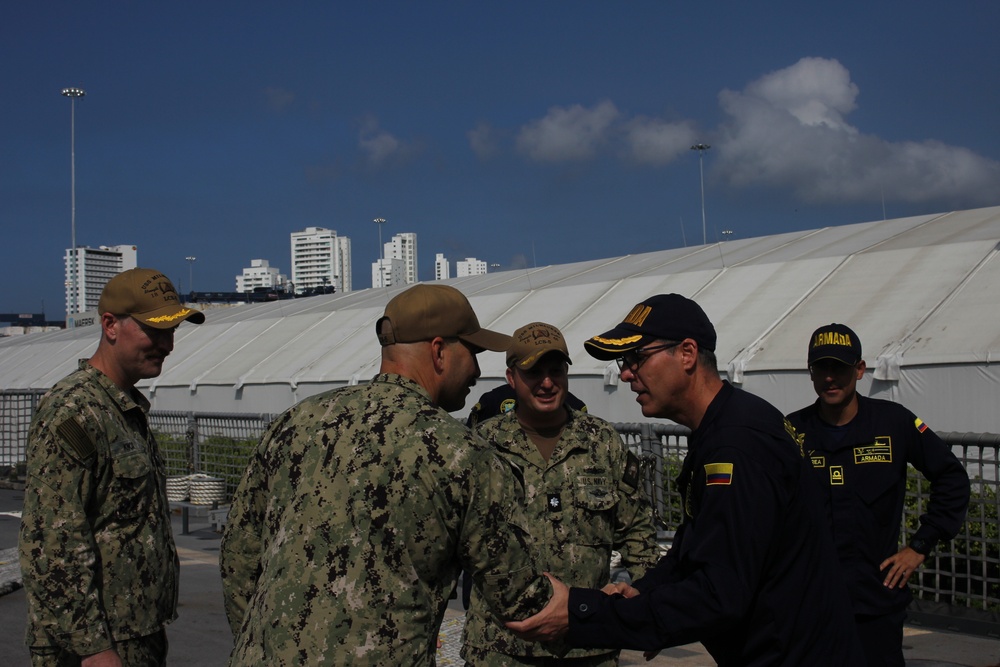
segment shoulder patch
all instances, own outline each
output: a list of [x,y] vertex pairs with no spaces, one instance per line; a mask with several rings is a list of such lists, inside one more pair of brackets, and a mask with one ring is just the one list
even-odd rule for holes
[[622,478],[622,482],[633,489],[639,488],[640,478],[640,460],[633,452],[629,451],[627,456]]
[[56,427],[56,432],[66,443],[72,451],[76,453],[81,460],[86,460],[95,454],[96,450],[95,444],[82,426],[74,418],[68,418]]
[[920,418],[915,418],[914,424],[917,430],[922,433],[929,428],[927,424],[923,422]]
[[734,464],[730,463],[711,463],[705,464],[706,478],[706,485],[731,485],[734,471]]
[[499,410],[499,414],[504,414],[514,409],[516,403],[516,399],[508,398],[501,402]]

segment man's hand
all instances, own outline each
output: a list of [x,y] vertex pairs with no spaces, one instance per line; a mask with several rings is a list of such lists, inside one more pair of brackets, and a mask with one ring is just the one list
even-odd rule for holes
[[549,601],[543,609],[535,615],[521,621],[506,622],[506,627],[521,638],[527,641],[553,642],[562,639],[568,631],[568,621],[569,615],[568,608],[569,588],[559,580],[546,572],[544,574],[549,580],[553,588],[553,593]]
[[600,590],[607,595],[612,595],[619,594],[626,598],[630,598],[638,596],[640,592],[628,584],[621,582],[609,583]]
[[924,562],[926,556],[915,551],[908,546],[902,549],[896,554],[883,561],[880,566],[880,571],[888,570],[883,585],[888,588],[903,588],[915,572],[918,566]]
[[106,650],[83,658],[80,663],[81,667],[123,667],[123,663],[117,652],[113,649]]

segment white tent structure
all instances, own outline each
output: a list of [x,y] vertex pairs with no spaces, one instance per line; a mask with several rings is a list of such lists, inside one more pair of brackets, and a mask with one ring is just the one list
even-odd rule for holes
[[[835,321],[848,324],[860,335],[869,371],[860,385],[862,393],[903,402],[938,431],[1000,433],[1000,373],[994,364],[1000,356],[1000,207],[848,225],[562,265],[447,280],[469,297],[484,327],[507,332],[538,319],[560,326],[572,348],[571,390],[587,402],[591,412],[613,421],[642,421],[628,386],[619,382],[615,365],[594,360],[583,351],[582,341],[617,324],[634,304],[656,293],[678,292],[699,302],[717,327],[719,369],[736,384],[767,399],[786,413],[815,399],[805,367],[807,340],[817,326]],[[375,289],[208,311],[205,325],[182,324],[161,376],[140,384],[158,410],[209,412],[278,413],[302,398],[330,388],[367,381],[377,372],[380,353],[373,326],[396,289]],[[100,331],[94,326],[0,340],[0,387],[7,389],[48,388],[94,351]],[[485,352],[479,357],[483,376],[468,401],[503,381],[504,355]]]

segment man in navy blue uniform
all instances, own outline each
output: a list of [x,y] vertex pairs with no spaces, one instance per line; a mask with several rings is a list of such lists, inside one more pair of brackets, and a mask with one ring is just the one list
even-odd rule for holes
[[[808,353],[809,372],[818,399],[811,405],[788,416],[808,457],[832,529],[835,545],[853,605],[853,609],[869,666],[903,666],[902,639],[906,608],[912,597],[906,582],[939,542],[953,539],[964,521],[971,491],[967,472],[948,446],[916,416],[898,403],[858,396],[857,384],[866,370],[860,339],[848,326],[834,323],[817,329],[810,339]],[[911,464],[932,483],[929,500],[919,528],[900,549],[901,518],[906,488],[907,464]]]
[[628,382],[645,417],[669,418],[692,429],[679,481],[685,515],[668,554],[632,585],[610,584],[602,590],[568,588],[553,577],[554,596],[539,615],[507,625],[527,638],[543,641],[563,640],[571,646],[619,647],[651,652],[700,640],[721,667],[825,665],[855,667],[864,661],[841,576],[806,463],[780,412],[768,403],[723,381],[717,372],[715,328],[697,303],[676,294],[656,295],[637,305],[616,328],[584,342],[588,353],[601,360],[618,359],[622,382]]

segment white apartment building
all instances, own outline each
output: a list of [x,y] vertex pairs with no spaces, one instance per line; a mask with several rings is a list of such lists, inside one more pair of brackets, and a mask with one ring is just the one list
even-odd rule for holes
[[405,284],[405,264],[403,260],[394,258],[384,258],[377,261],[372,264],[372,284],[373,288],[389,287],[395,285]]
[[337,262],[340,281],[337,288],[340,293],[352,292],[352,273],[351,250],[351,238],[344,236],[337,236]]
[[300,293],[309,288],[335,286],[337,292],[350,292],[351,284],[350,238],[338,237],[336,231],[318,227],[307,227],[304,231],[291,233],[291,279],[296,293]]
[[133,245],[91,247],[79,246],[65,250],[66,306],[67,319],[70,315],[90,311],[96,311],[101,293],[106,283],[113,277],[123,271],[137,267],[137,248]]
[[478,275],[483,275],[487,273],[487,262],[470,257],[456,262],[456,277],[464,277]]
[[244,267],[242,274],[235,277],[236,283],[236,291],[242,293],[252,292],[257,288],[266,288],[270,289],[277,288],[284,289],[288,278],[276,267],[271,267],[267,259],[251,259],[251,267]]
[[442,253],[437,253],[435,260],[435,280],[446,280],[450,278],[450,264],[449,262]]
[[383,257],[389,259],[398,259],[404,261],[404,284],[414,284],[418,281],[417,264],[417,235],[413,233],[401,233],[393,236],[391,240],[385,244]]

